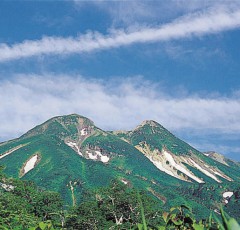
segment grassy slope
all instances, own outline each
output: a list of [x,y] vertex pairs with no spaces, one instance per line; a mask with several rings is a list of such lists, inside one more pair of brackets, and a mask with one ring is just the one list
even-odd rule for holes
[[[82,150],[90,146],[102,149],[108,153],[113,159],[107,164],[86,159],[80,156],[73,150],[64,143],[63,139],[70,136],[72,140],[77,140],[78,136],[78,131],[76,124],[78,116],[74,116],[68,117],[64,117],[50,120],[28,132],[27,134],[20,138],[0,145],[0,154],[21,144],[28,144],[0,160],[0,164],[6,165],[5,173],[14,177],[19,177],[19,173],[25,162],[33,155],[37,153],[41,155],[41,160],[35,169],[26,174],[22,179],[29,179],[34,181],[39,185],[48,189],[60,192],[67,203],[71,204],[71,193],[69,185],[69,181],[76,182],[73,190],[77,200],[79,201],[83,190],[88,189],[93,189],[99,186],[104,186],[108,184],[111,179],[118,178],[119,180],[123,178],[131,182],[132,185],[141,189],[148,189],[167,200],[165,206],[169,207],[182,204],[189,204],[197,211],[199,216],[207,215],[209,208],[215,207],[217,203],[221,202],[221,196],[216,201],[207,199],[202,202],[200,198],[187,193],[187,188],[194,185],[181,181],[166,174],[157,169],[145,156],[133,146],[145,140],[153,148],[157,148],[161,149],[164,147],[171,150],[175,154],[187,154],[191,152],[196,154],[209,164],[215,165],[227,175],[231,175],[235,180],[239,180],[239,167],[228,167],[208,158],[184,142],[177,138],[161,126],[153,127],[149,125],[145,125],[131,132],[125,133],[120,133],[116,136],[94,127],[92,122],[88,120],[84,120],[84,124],[93,127],[95,134],[82,141],[81,146]],[[236,183],[224,182],[224,188],[218,188],[218,185],[214,181],[195,169],[190,169],[197,175],[204,178],[210,185],[214,185],[217,189],[214,191],[221,195],[220,191],[230,189],[237,187]],[[130,144],[120,139],[122,137],[126,139],[132,144]],[[196,190],[198,185],[195,185]]]
[[[148,123],[142,126],[137,127],[135,130],[127,132],[119,132],[115,135],[119,137],[119,138],[123,138],[136,147],[140,142],[145,142],[150,146],[151,150],[157,149],[161,150],[165,148],[172,152],[173,154],[178,155],[189,155],[193,154],[208,164],[214,166],[218,168],[227,175],[231,175],[230,177],[235,181],[240,181],[240,169],[239,165],[233,162],[229,161],[228,160],[229,166],[220,163],[206,156],[186,143],[175,136],[163,127],[160,125],[154,122],[154,126]],[[207,181],[211,183],[215,183],[215,181],[207,177],[197,170],[195,175],[204,177]]]
[[58,138],[43,134],[28,138],[18,139],[11,144],[11,146],[6,145],[0,147],[0,152],[3,152],[20,144],[29,143],[24,147],[19,149],[1,160],[1,164],[6,165],[5,173],[14,177],[19,177],[19,173],[25,162],[33,155],[37,153],[41,155],[41,160],[37,166],[22,178],[35,181],[37,184],[45,188],[61,192],[65,199],[70,200],[70,190],[68,185],[70,181],[74,181],[78,182],[77,190],[81,190],[81,188],[91,188],[107,185],[112,178],[124,178],[130,181],[139,188],[143,188],[152,186],[151,179],[154,179],[157,183],[165,185],[165,186],[179,184],[178,180],[158,171],[143,155],[134,148],[126,143],[111,135],[107,136],[95,136],[84,142],[93,144],[97,142],[99,146],[107,151],[112,152],[114,158],[110,164],[106,164],[85,159],[81,157],[74,151],[63,143],[64,142]]

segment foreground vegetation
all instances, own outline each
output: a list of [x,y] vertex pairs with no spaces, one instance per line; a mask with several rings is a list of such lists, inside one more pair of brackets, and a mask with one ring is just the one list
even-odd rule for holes
[[43,190],[39,188],[32,182],[8,178],[2,174],[0,169],[0,229],[30,229],[34,230],[43,229],[134,229],[142,230],[151,229],[194,229],[198,230],[207,229],[240,229],[238,223],[233,219],[229,217],[221,209],[221,215],[216,216],[216,214],[210,215],[208,219],[202,220],[196,220],[190,208],[184,205],[177,207],[171,208],[169,212],[162,212],[158,202],[151,196],[145,193],[136,190],[114,180],[109,186],[85,193],[81,203],[73,207],[65,207],[63,201],[58,193]]

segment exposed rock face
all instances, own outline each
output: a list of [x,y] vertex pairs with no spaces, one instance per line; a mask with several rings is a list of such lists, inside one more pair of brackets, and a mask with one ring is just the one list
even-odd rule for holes
[[[229,181],[233,180],[216,167],[209,165],[202,156],[203,154],[198,151],[176,137],[167,130],[162,126],[156,122],[151,120],[148,120],[143,122],[132,131],[126,132],[127,131],[121,132],[119,131],[114,133],[124,140],[133,145],[141,152],[160,170],[174,177],[184,181],[192,182],[205,183],[204,179],[194,174],[190,168],[186,166],[194,168],[208,177],[214,180],[219,183],[222,183],[221,177]],[[217,159],[221,159],[220,163],[224,163],[227,165],[223,158],[220,154]]]
[[145,156],[149,158],[152,163],[160,170],[168,174],[181,180],[188,181],[194,180],[199,183],[204,183],[203,179],[198,177],[190,170],[185,166],[186,164],[190,166],[195,168],[207,176],[220,183],[222,182],[217,176],[221,177],[229,181],[232,181],[232,179],[216,168],[206,164],[194,155],[186,156],[178,156],[165,149],[161,151],[155,148],[152,152],[150,147],[147,144],[141,143],[139,145],[135,146],[138,150],[142,152]]
[[227,162],[226,161],[225,157],[222,155],[216,152],[212,151],[207,151],[209,152],[203,152],[203,154],[219,162],[228,166],[229,166]]

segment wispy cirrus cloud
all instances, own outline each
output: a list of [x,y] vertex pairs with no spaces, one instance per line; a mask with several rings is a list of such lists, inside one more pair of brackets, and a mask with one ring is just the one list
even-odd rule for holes
[[0,62],[4,62],[28,57],[46,55],[61,55],[80,54],[86,52],[91,52],[132,45],[138,43],[146,43],[167,41],[177,39],[191,38],[195,36],[203,36],[209,34],[217,33],[238,28],[240,27],[240,9],[232,9],[220,8],[218,9],[210,10],[203,12],[202,11],[179,18],[170,23],[165,24],[158,27],[139,27],[133,31],[131,30],[116,30],[104,35],[97,32],[89,32],[78,37],[70,37],[66,38],[60,37],[44,37],[40,40],[26,40],[21,43],[13,44],[11,45],[3,43],[0,44]]
[[229,97],[203,97],[196,95],[187,95],[180,97],[176,97],[169,94],[167,89],[138,77],[108,81],[90,79],[79,76],[59,76],[48,74],[43,75],[20,75],[14,76],[9,80],[0,81],[0,102],[1,100],[0,115],[1,122],[0,131],[0,140],[16,137],[42,122],[54,116],[66,114],[77,113],[88,117],[94,121],[98,126],[104,129],[131,129],[144,120],[149,119],[155,120],[163,125],[172,131],[191,130],[208,132],[212,133],[235,134],[239,136],[240,132],[240,102],[239,97],[235,96]]
[[186,0],[179,0],[157,1],[152,0],[144,1],[139,0],[123,1],[114,1],[94,0],[90,1],[72,0],[78,10],[83,10],[86,5],[90,5],[97,8],[103,12],[108,14],[111,19],[113,27],[126,26],[134,27],[135,26],[144,23],[155,23],[160,20],[170,20],[179,16],[182,15],[199,10],[207,9],[211,7],[215,8],[220,6],[223,7],[228,7],[233,4],[235,8],[240,5],[236,2],[230,2],[225,0],[211,1],[204,0],[200,1],[188,1],[186,5]]

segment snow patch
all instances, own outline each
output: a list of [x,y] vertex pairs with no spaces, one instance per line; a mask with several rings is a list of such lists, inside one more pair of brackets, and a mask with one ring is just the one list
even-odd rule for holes
[[214,173],[215,174],[229,181],[234,181],[229,177],[216,171],[212,170]]
[[100,159],[103,163],[107,163],[110,159],[108,156],[102,155],[100,151],[95,151],[95,154],[92,153],[87,151],[87,152],[89,159],[95,160],[99,159],[97,158],[100,157]]
[[197,177],[191,172],[184,167],[179,164],[176,163],[173,158],[171,154],[164,150],[163,149],[163,154],[164,154],[166,158],[172,166],[194,180],[199,183],[204,183],[204,181]]
[[128,181],[124,179],[121,179],[121,183],[122,181],[126,186],[128,183]]
[[89,159],[96,160],[97,160],[97,155],[93,155],[91,152],[87,152],[88,154]]
[[194,161],[193,160],[189,158],[189,160],[195,168],[199,169],[198,170],[202,172],[209,177],[220,183],[222,182],[217,178],[217,177],[206,170],[204,169]]
[[233,192],[227,191],[229,192],[224,192],[223,194],[223,198],[230,198],[233,194]]
[[229,192],[224,192],[223,194],[223,198],[225,198],[224,201],[225,204],[228,204],[229,200],[233,194],[233,192],[227,191]]
[[25,165],[24,169],[23,170],[23,175],[24,175],[34,168],[38,159],[38,155],[37,154],[35,155],[29,159]]
[[87,130],[88,129],[84,128],[80,131],[80,135],[82,136],[86,136],[88,133],[87,134]]
[[84,156],[83,155],[80,150],[77,144],[77,143],[69,141],[67,142],[65,142],[68,146],[75,150],[77,150],[77,152],[80,156]]
[[107,163],[109,161],[109,157],[107,156],[103,156],[102,154],[101,159],[101,160],[103,163]]
[[0,159],[1,159],[12,153],[21,148],[26,145],[20,145],[18,146],[17,146],[9,150],[1,155],[0,154]]
[[[177,174],[177,170],[181,171],[182,173],[186,175],[190,178],[194,180],[199,183],[204,183],[204,181],[197,177],[191,172],[186,169],[181,163],[177,164],[174,159],[172,155],[165,150],[163,150],[162,153],[162,157],[160,157],[164,159],[155,160],[151,157],[148,155],[145,156],[160,170],[168,174],[169,175],[179,179],[182,180],[189,181],[186,179]],[[167,160],[169,163],[167,166],[165,163]],[[177,169],[174,172],[173,168]]]
[[217,169],[215,169],[206,164],[203,164],[206,169],[203,168],[192,159],[190,158],[184,158],[185,163],[186,163],[196,168],[200,171],[202,172],[209,177],[220,183],[222,182],[222,181],[218,179],[215,175],[219,176],[229,181],[233,181],[232,179],[221,172],[217,171]]
[[229,181],[233,181],[232,179],[224,174],[220,171],[215,168],[213,168],[210,166],[206,164],[205,165],[202,161],[202,165],[204,165],[205,169],[202,167],[195,161],[193,159],[184,157],[185,158],[182,158],[185,162],[186,163],[191,166],[196,168],[200,171],[202,172],[207,176],[211,178],[220,183],[222,182],[222,181],[218,179],[215,175],[217,175]]
[[167,169],[163,166],[162,162],[156,161],[149,157],[147,158],[160,170],[174,177],[176,177],[172,171]]
[[[173,154],[165,149],[163,149],[160,153],[160,151],[156,149],[152,151],[149,147],[149,146],[143,143],[139,143],[141,144],[134,146],[145,155],[158,169],[170,175],[171,176],[178,178],[178,179],[190,182],[189,178],[199,183],[205,183],[203,179],[198,177],[190,170],[182,163],[184,163],[190,166],[195,168],[203,173],[207,176],[211,178],[220,183],[222,182],[221,180],[216,177],[219,176],[226,179],[227,180],[232,181],[232,179],[226,175],[216,168],[214,168],[208,165],[203,161],[200,159],[194,159],[188,156],[177,156]],[[177,173],[181,171],[181,174]],[[188,178],[184,177],[187,176]]]
[[[93,160],[97,160],[99,157],[100,159],[103,163],[107,163],[110,159],[108,156],[102,155],[100,151],[95,151],[95,153],[94,153],[87,151],[86,150],[87,158]],[[66,141],[68,142],[65,142],[68,146],[75,150],[80,156],[84,156],[83,155],[80,150],[77,144],[77,143],[70,141]]]

